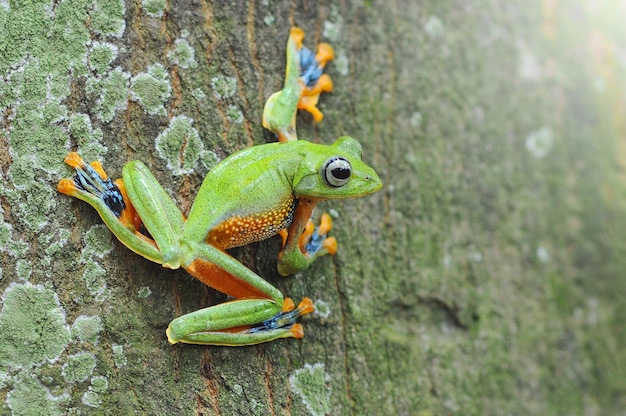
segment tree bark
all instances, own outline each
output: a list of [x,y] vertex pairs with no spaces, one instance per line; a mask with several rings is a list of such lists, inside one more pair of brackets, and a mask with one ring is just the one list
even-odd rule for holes
[[[395,414],[611,414],[626,406],[624,303],[626,257],[624,157],[624,37],[618,28],[625,12],[616,6],[581,6],[575,1],[297,1],[35,0],[0,2],[0,210],[1,308],[0,321],[0,385],[6,414],[356,415]],[[180,270],[166,270],[132,253],[110,235],[91,206],[56,193],[56,182],[70,173],[63,156],[76,148],[86,160],[101,160],[110,175],[117,177],[126,161],[142,159],[186,213],[205,174],[219,160],[239,149],[275,140],[260,124],[266,97],[282,87],[288,30],[293,24],[304,28],[309,49],[323,40],[335,46],[336,58],[327,68],[336,88],[320,100],[325,119],[316,125],[308,114],[298,116],[299,139],[328,143],[345,134],[362,142],[365,160],[377,170],[385,185],[382,191],[362,199],[324,203],[321,209],[333,212],[339,253],[322,259],[301,275],[281,278],[274,265],[280,243],[276,238],[236,251],[239,259],[296,300],[309,295],[319,310],[302,320],[306,337],[241,348],[168,345],[164,331],[172,318],[226,299]]]

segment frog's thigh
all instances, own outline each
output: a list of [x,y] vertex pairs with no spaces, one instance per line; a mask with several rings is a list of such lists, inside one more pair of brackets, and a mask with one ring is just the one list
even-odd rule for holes
[[258,298],[272,300],[279,312],[282,308],[284,300],[282,293],[272,285],[224,251],[204,242],[196,242],[184,241],[182,248],[184,252],[183,267],[191,274],[208,285],[222,292],[237,298]]
[[131,161],[123,167],[123,181],[130,200],[140,217],[144,225],[158,246],[162,256],[164,265],[173,268],[177,268],[179,264],[179,240],[185,226],[185,219],[178,207],[145,165],[139,161]]
[[[256,298],[267,299],[269,295],[252,284],[224,270],[215,264],[201,258],[195,258],[186,268],[187,272],[205,284],[219,291],[235,298]],[[224,256],[229,256],[225,252]]]

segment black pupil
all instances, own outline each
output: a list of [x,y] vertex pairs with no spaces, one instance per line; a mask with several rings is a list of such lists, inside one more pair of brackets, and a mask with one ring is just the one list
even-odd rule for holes
[[343,180],[348,179],[350,175],[350,169],[343,167],[338,167],[333,169],[332,168],[331,174],[332,172],[332,176],[338,179]]

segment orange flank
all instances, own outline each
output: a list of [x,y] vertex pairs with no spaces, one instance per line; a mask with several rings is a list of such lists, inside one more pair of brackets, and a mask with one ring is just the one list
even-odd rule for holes
[[248,283],[227,272],[216,265],[207,261],[200,259],[196,259],[189,264],[186,269],[190,274],[205,284],[219,291],[235,298],[248,298],[269,299],[268,295],[264,293],[259,289]]
[[217,332],[236,333],[242,333],[247,331],[252,327],[248,325],[245,326],[241,326],[229,328],[222,329],[218,331],[214,331]]
[[207,242],[212,245],[225,249],[242,246],[254,242],[264,240],[275,235],[291,223],[295,202],[293,198],[288,198],[272,210],[246,216],[236,215],[226,219],[209,232]]

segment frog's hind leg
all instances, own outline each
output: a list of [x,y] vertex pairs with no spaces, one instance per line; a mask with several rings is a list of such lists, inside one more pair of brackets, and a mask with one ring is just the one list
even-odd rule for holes
[[[296,322],[299,317],[313,311],[313,305],[310,299],[305,298],[297,308],[284,312],[276,312],[276,304],[270,300],[258,299],[247,299],[235,300],[193,312],[174,319],[170,324],[166,332],[169,342],[173,344],[179,342],[205,345],[242,346],[262,343],[284,338],[303,338],[303,326]],[[261,316],[269,318],[257,322]]]
[[311,113],[315,121],[320,122],[324,114],[316,107],[321,93],[331,91],[333,87],[332,81],[329,75],[323,73],[325,65],[334,58],[334,50],[328,43],[320,43],[315,54],[309,49],[303,46],[304,31],[294,26],[290,31],[286,52],[286,69],[284,85],[283,89],[271,95],[264,106],[263,117],[263,126],[267,129],[276,133],[280,142],[293,141],[298,139],[295,126],[297,109],[301,109]]
[[76,152],[71,152],[65,157],[65,162],[75,169],[75,174],[70,178],[62,179],[58,185],[58,190],[62,193],[84,201],[96,209],[104,222],[122,243],[137,253],[155,262],[163,264],[164,260],[158,244],[150,237],[143,234],[140,230],[142,223],[142,219],[127,192],[126,183],[120,179],[113,181],[109,178],[99,162],[94,162],[88,166]]
[[313,311],[313,303],[306,297],[296,309],[291,299],[284,299],[282,293],[268,282],[246,267],[223,250],[203,242],[186,242],[189,246],[183,250],[191,255],[188,259],[183,259],[182,265],[189,273],[211,287],[236,298],[235,300],[193,312],[175,319],[171,322],[166,332],[170,343],[178,342],[211,345],[250,345],[288,337],[302,338],[303,334],[302,326],[296,323],[299,317]]

